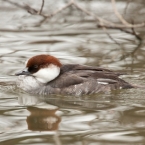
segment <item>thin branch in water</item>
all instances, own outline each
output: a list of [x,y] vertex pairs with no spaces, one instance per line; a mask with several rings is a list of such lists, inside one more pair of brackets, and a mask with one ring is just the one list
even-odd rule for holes
[[41,8],[38,14],[41,15],[44,5],[44,0],[42,0],[42,3]]
[[122,16],[118,11],[117,9],[115,0],[111,0],[112,2],[113,9],[115,14],[122,23],[123,24],[127,26],[128,25],[130,25]]
[[[137,38],[139,42],[137,46],[135,48],[131,53],[128,53],[120,58],[120,60],[122,60],[129,56],[132,56],[132,58],[135,54],[137,50],[139,50],[142,44],[142,38],[136,33],[134,28],[130,29],[132,30],[132,32],[130,31],[126,31],[126,33],[132,34],[133,35]],[[125,32],[124,30],[122,31]]]
[[59,13],[60,13],[65,9],[72,5],[73,4],[72,1],[68,1],[70,2],[68,3],[63,7],[57,10],[48,16],[45,17],[41,22],[41,24],[45,22],[47,19],[52,17],[58,14]]
[[133,35],[137,38],[139,42],[137,48],[136,46],[136,50],[135,48],[134,51],[132,53],[133,56],[140,47],[142,43],[142,39],[136,32],[134,28],[132,28]]
[[26,7],[19,4],[18,3],[7,0],[3,0],[3,1],[11,4],[17,7],[21,8],[25,10],[27,10],[27,8]]
[[114,42],[119,46],[121,46],[120,43],[117,42],[108,32],[106,28],[107,27],[103,27],[103,29],[110,39]]
[[43,17],[47,17],[47,16],[41,13],[39,14],[38,10],[35,9],[26,4],[23,6],[17,3],[7,0],[2,0],[9,3],[19,8],[21,8],[25,10],[31,14],[34,15],[39,15]]
[[144,27],[145,25],[145,23],[144,22],[140,24],[135,24],[133,25],[128,23],[128,25],[123,25],[125,24],[121,25],[123,24],[115,24],[112,22],[106,20],[100,17],[95,14],[95,15],[91,12],[85,9],[80,6],[73,0],[74,1],[72,1],[74,6],[75,6],[80,10],[88,15],[92,16],[93,18],[99,22],[98,27],[110,27],[111,28],[112,27],[117,29],[122,28],[126,28],[124,29],[129,28],[133,28]]
[[[61,12],[65,9],[72,5],[73,5],[80,10],[86,14],[91,16],[96,20],[98,21],[98,27],[102,27],[111,28],[118,29],[122,28],[126,29],[129,28],[133,28],[144,27],[145,25],[144,21],[143,23],[131,25],[131,24],[126,25],[122,24],[124,25],[120,24],[116,24],[112,22],[106,20],[87,10],[78,5],[75,1],[76,0],[71,0],[63,7],[57,10],[50,15],[46,15],[42,13],[42,11],[39,12],[39,11],[27,5],[23,6],[14,2],[7,0],[5,0],[5,1],[14,5],[18,7],[26,10],[30,13],[34,15],[39,15],[45,18],[41,21],[41,24],[47,20],[47,19],[52,17]],[[43,9],[43,4],[44,6],[43,0],[42,2],[41,9]]]
[[132,0],[128,0],[130,1],[127,1],[127,4],[125,8],[124,14],[127,14],[127,10],[129,6],[130,2],[132,2]]
[[52,13],[49,17],[51,17],[59,13],[73,4],[72,0],[71,2],[70,0],[69,3],[68,3],[63,7],[59,9]]
[[92,16],[92,17],[100,23],[104,25],[104,23],[106,23],[112,25],[113,25],[113,23],[103,19],[100,17],[96,15],[95,15],[91,12],[85,9],[80,6],[74,1],[73,0],[73,4],[75,7],[88,15]]

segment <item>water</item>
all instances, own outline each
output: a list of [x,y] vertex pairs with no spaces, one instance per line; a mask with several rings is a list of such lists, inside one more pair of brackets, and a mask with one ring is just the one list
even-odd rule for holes
[[[42,17],[30,14],[24,10],[4,1],[0,1],[0,60],[0,119],[0,144],[5,145],[28,145],[39,144],[43,145],[47,144],[68,145],[75,144],[94,145],[92,144],[103,145],[143,145],[145,141],[145,89],[135,89],[115,91],[108,94],[97,94],[89,96],[76,97],[72,96],[34,96],[24,93],[18,92],[11,83],[16,80],[14,73],[25,67],[24,64],[27,59],[34,55],[47,53],[56,56],[64,63],[77,63],[104,67],[128,73],[121,78],[134,84],[145,85],[145,79],[144,50],[145,48],[144,41],[141,47],[136,53],[134,57],[130,57],[121,60],[122,55],[132,51],[138,43],[133,36],[116,30],[108,30],[109,34],[121,45],[115,44],[102,29],[96,29],[96,25],[92,18],[79,11],[75,8],[67,9],[40,25],[37,24],[42,20]],[[103,1],[103,2],[92,1],[90,2],[86,1],[88,9],[93,10],[95,9],[97,14],[107,19],[109,15],[111,20],[116,20],[112,14],[110,2]],[[44,13],[49,13],[64,5],[64,1],[55,2],[45,1]],[[21,5],[27,4],[32,6],[36,9],[40,8],[41,1],[20,1]],[[141,4],[130,3],[135,7],[129,8],[130,12],[134,9],[138,10],[140,7],[140,12],[144,10]],[[119,10],[121,10],[125,7],[125,3],[121,1],[117,3]],[[137,21],[143,19],[141,14]],[[107,10],[100,11],[104,6]],[[84,1],[79,3],[84,6]],[[144,37],[144,31],[140,32]],[[48,11],[48,5],[50,8]]]

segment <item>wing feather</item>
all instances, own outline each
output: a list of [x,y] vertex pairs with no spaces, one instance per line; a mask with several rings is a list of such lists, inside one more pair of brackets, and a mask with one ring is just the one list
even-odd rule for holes
[[54,88],[64,88],[75,85],[83,84],[87,82],[91,83],[92,81],[93,80],[101,84],[109,84],[121,86],[125,84],[127,86],[129,86],[129,83],[126,82],[118,77],[121,73],[116,72],[106,69],[89,66],[73,64],[71,66],[70,64],[68,65],[66,64],[61,67],[61,72],[59,76],[54,80],[50,82],[49,81],[49,85],[53,87]]

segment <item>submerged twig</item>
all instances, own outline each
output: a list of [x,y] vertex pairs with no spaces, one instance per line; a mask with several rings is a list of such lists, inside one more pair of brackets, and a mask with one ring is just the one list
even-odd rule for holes
[[39,15],[41,15],[44,5],[44,0],[42,0],[42,3],[41,8],[39,12]]
[[[97,20],[98,24],[97,23],[98,27],[114,28],[117,29],[122,28],[126,29],[127,28],[135,28],[144,27],[145,25],[145,23],[133,24],[133,25],[125,21],[124,19],[119,13],[115,7],[115,12],[116,14],[123,23],[124,24],[116,24],[107,20],[104,19],[91,12],[80,6],[79,6],[75,0],[70,0],[66,5],[59,9],[53,12],[52,14],[48,15],[42,13],[42,11],[44,4],[44,0],[42,2],[41,8],[40,11],[37,10],[27,5],[23,6],[17,3],[13,2],[9,0],[6,0],[4,1],[12,4],[23,9],[27,10],[29,13],[42,16],[46,18],[44,19],[50,18],[61,12],[67,8],[73,5],[81,11],[88,15],[92,16],[95,19],[93,20]],[[115,3],[115,0],[113,0],[111,1]]]
[[[27,11],[31,14],[34,15],[38,15],[42,16],[43,19],[39,21],[40,22],[36,25],[40,25],[43,23],[47,20],[50,19],[63,11],[68,8],[72,6],[74,6],[79,10],[85,14],[92,17],[96,23],[98,28],[102,28],[106,33],[112,41],[113,41],[117,44],[120,45],[116,40],[112,38],[112,37],[107,31],[107,29],[114,29],[119,30],[132,35],[136,38],[139,42],[137,46],[134,50],[133,52],[126,54],[124,58],[127,56],[135,54],[135,53],[140,47],[142,43],[142,38],[135,32],[135,28],[140,28],[145,26],[145,22],[140,23],[136,24],[127,22],[119,12],[116,6],[116,2],[115,0],[111,0],[114,12],[114,13],[118,19],[119,19],[121,23],[115,23],[105,19],[92,12],[81,6],[74,0],[70,0],[62,7],[56,10],[50,14],[44,14],[43,11],[45,0],[42,0],[42,4],[41,5],[40,10],[37,10],[33,8],[32,7],[25,4],[26,5],[22,5],[18,3],[8,0],[4,0],[2,1],[7,2],[13,5],[23,9]],[[127,7],[129,3],[127,3],[127,5],[125,9],[126,12],[127,8]]]
[[132,25],[128,23],[122,16],[118,11],[116,7],[116,3],[115,0],[111,0],[112,2],[113,9],[115,14],[122,23],[123,24],[126,26],[130,25],[128,26],[130,26]]
[[134,56],[137,50],[139,50],[142,44],[142,39],[135,31],[133,27],[132,30],[133,31],[124,31],[124,30],[122,31],[130,34],[133,34],[136,38],[138,40],[138,44],[132,52],[128,53],[127,53],[120,58],[120,60],[122,60],[129,56]]

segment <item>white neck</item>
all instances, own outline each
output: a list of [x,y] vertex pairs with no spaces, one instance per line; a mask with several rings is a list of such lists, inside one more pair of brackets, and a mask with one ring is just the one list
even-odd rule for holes
[[51,64],[49,66],[45,68],[41,68],[38,72],[34,73],[33,75],[36,79],[42,83],[47,83],[54,79],[59,75],[60,71],[60,67],[59,67],[55,65]]

